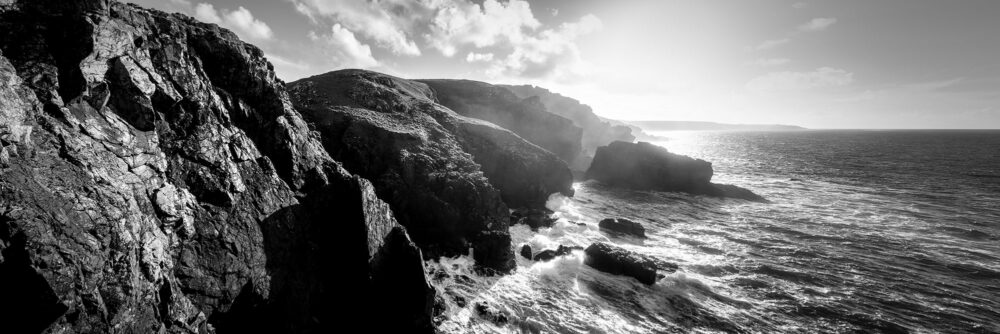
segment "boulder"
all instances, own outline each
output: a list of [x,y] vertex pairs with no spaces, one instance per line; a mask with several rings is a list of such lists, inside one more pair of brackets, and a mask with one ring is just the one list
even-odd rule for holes
[[566,162],[574,162],[581,152],[582,129],[566,118],[549,112],[537,97],[520,98],[506,88],[482,82],[467,80],[418,80],[428,85],[434,91],[436,100],[441,104],[462,115],[486,121],[510,130],[532,143],[553,153]]
[[672,153],[665,148],[645,142],[633,143],[617,141],[605,146],[598,148],[594,159],[585,175],[586,179],[593,179],[612,186],[623,187],[640,190],[650,190],[684,192],[691,194],[745,199],[751,201],[766,202],[767,200],[746,189],[734,186],[710,183],[714,172],[710,162]]
[[536,261],[548,262],[555,258],[557,255],[555,250],[547,249],[540,252],[534,256],[533,260]]
[[552,227],[558,219],[553,216],[553,211],[546,209],[518,209],[513,211],[510,216],[510,222],[512,225],[517,224],[524,224],[529,226],[532,230],[536,230],[541,227]]
[[529,260],[532,260],[532,250],[530,246],[526,244],[521,247],[519,254],[523,257]]
[[498,325],[506,325],[509,321],[507,315],[493,306],[484,302],[477,302],[474,307],[477,315],[482,318],[486,320],[494,323]]
[[632,277],[645,284],[650,285],[655,283],[657,278],[656,272],[657,268],[656,262],[649,258],[640,254],[629,251],[623,248],[604,243],[599,242],[591,245],[585,249],[586,257],[584,263],[589,266],[601,271],[616,275],[622,275]]
[[557,256],[562,256],[571,254],[573,251],[578,250],[584,250],[584,248],[579,246],[568,246],[560,245],[555,252],[556,257]]
[[644,227],[640,224],[624,218],[608,218],[600,221],[598,225],[602,229],[604,229],[619,233],[626,234],[642,238],[646,238]]
[[[395,320],[371,324],[374,331],[431,333],[435,289],[428,284],[420,250],[369,181],[347,171],[326,152],[292,104],[261,50],[239,40],[233,32],[186,17],[107,0],[25,1],[0,13],[0,281],[0,323],[13,332],[96,332],[177,333],[250,332],[334,332],[343,324],[375,314]],[[355,303],[331,303],[345,296],[345,286]]]

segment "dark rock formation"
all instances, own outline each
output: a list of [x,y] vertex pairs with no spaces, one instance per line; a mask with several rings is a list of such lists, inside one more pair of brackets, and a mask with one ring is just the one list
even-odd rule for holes
[[562,256],[571,254],[573,250],[584,250],[584,248],[579,246],[570,246],[560,245],[555,252],[556,256]]
[[713,172],[711,162],[671,153],[662,147],[645,142],[631,143],[618,141],[598,149],[595,158],[586,174],[586,179],[594,179],[609,185],[642,190],[676,191],[716,197],[728,197],[760,202],[767,202],[767,200],[746,189],[730,185],[715,184],[710,182]]
[[536,230],[541,227],[552,227],[557,220],[553,215],[553,211],[546,209],[519,209],[513,211],[510,216],[510,221],[512,225],[517,224],[524,224],[529,226],[532,230]]
[[644,227],[640,224],[624,218],[608,218],[600,221],[598,225],[602,229],[604,229],[619,233],[631,235],[642,238],[646,238]]
[[328,155],[291,104],[282,85],[259,49],[238,40],[231,32],[187,18],[110,1],[25,0],[0,14],[0,255],[0,324],[14,332],[135,332],[139,333],[330,332],[375,313],[394,320],[369,324],[378,332],[430,332],[435,291],[427,282],[420,253],[368,181],[350,174]]
[[556,252],[557,251],[549,249],[547,249],[540,252],[534,256],[533,260],[536,261],[548,262],[557,257]]
[[545,88],[528,85],[520,85],[516,86],[503,86],[522,99],[537,97],[548,112],[564,117],[572,121],[574,125],[582,129],[582,153],[574,160],[569,163],[573,170],[585,171],[589,166],[598,147],[603,146],[615,141],[633,142],[636,138],[632,133],[632,129],[624,125],[616,125],[601,118],[594,113],[592,108],[575,99],[551,92]]
[[657,266],[656,262],[647,257],[616,246],[598,242],[591,245],[585,249],[586,256],[585,260],[585,264],[601,271],[616,275],[621,275],[633,277],[645,284],[650,285],[655,283],[657,278],[656,274]]
[[555,156],[494,125],[460,116],[433,101],[430,89],[424,84],[369,71],[344,70],[311,77],[288,85],[296,107],[319,132],[326,150],[350,171],[372,180],[380,195],[399,213],[400,223],[407,227],[417,244],[431,257],[465,254],[471,245],[477,263],[487,268],[503,272],[514,268],[513,253],[507,234],[508,220],[507,206],[542,207],[552,192],[572,193],[569,169]]
[[506,325],[509,321],[508,317],[503,312],[488,304],[483,302],[475,303],[474,309],[475,308],[477,314],[482,318],[499,325]]
[[464,116],[484,120],[510,130],[527,140],[553,153],[566,162],[574,162],[581,152],[582,129],[574,125],[572,121],[561,116],[548,112],[538,97],[520,98],[509,90],[503,87],[477,81],[463,80],[418,80],[430,86],[438,102]]
[[530,260],[532,259],[532,250],[530,246],[526,244],[522,246],[522,247],[519,254],[523,257]]

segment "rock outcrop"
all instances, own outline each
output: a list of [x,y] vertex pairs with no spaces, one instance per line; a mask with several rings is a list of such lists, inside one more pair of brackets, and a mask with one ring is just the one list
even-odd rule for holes
[[581,152],[583,130],[564,117],[548,112],[538,97],[520,98],[504,87],[468,80],[439,80],[418,80],[428,85],[434,92],[436,99],[439,103],[464,116],[484,120],[510,130],[527,140],[553,153],[568,163],[575,161]]
[[416,243],[431,257],[465,254],[471,245],[477,263],[494,270],[504,272],[514,268],[513,254],[508,233],[508,207],[543,207],[548,195],[557,192],[572,195],[571,176],[565,164],[550,153],[495,125],[461,116],[434,102],[432,92],[425,84],[363,70],[342,70],[299,80],[289,85],[296,107],[319,132],[327,151],[350,171],[372,180],[380,196],[388,202],[399,215],[400,222],[408,228]]
[[645,238],[645,228],[640,224],[624,218],[609,218],[601,220],[598,224],[599,228],[619,233],[626,234],[641,238]]
[[594,113],[591,107],[575,99],[552,92],[544,88],[530,85],[503,86],[522,99],[537,97],[548,112],[561,116],[572,121],[574,125],[582,129],[582,153],[569,164],[573,170],[584,171],[588,168],[597,148],[615,141],[633,142],[636,138],[632,133],[632,129],[624,125],[615,125],[601,118]]
[[394,320],[369,324],[374,331],[433,332],[431,321],[435,292],[427,282],[420,251],[369,182],[344,170],[326,151],[291,104],[283,87],[260,50],[238,40],[234,33],[187,18],[106,0],[23,0],[0,11],[0,281],[0,323],[11,332],[131,332],[143,333],[329,332],[374,313]]
[[657,265],[655,261],[647,257],[610,244],[598,242],[588,246],[585,250],[586,257],[584,263],[589,266],[601,271],[616,275],[622,275],[632,277],[645,284],[650,285],[655,283],[657,279]]
[[645,142],[633,143],[618,141],[597,149],[596,155],[586,174],[586,179],[594,179],[609,185],[643,190],[675,191],[708,196],[737,198],[759,202],[768,202],[764,198],[746,189],[734,186],[710,183],[714,172],[710,162],[672,153],[662,147]]

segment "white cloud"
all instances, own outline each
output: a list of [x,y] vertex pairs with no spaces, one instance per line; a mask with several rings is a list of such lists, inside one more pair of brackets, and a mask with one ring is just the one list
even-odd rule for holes
[[809,6],[808,5],[808,4],[804,2],[797,2],[791,5],[795,9],[803,9]]
[[768,73],[753,79],[746,84],[746,88],[751,91],[758,92],[800,91],[819,88],[845,86],[853,83],[853,73],[840,69],[826,67],[822,67],[813,71],[803,72],[793,72],[789,71]]
[[194,17],[200,21],[208,23],[221,24],[222,20],[218,13],[213,5],[205,3],[201,3],[195,6],[195,12]]
[[755,65],[763,67],[769,67],[778,66],[786,64],[792,60],[785,58],[759,58],[752,62]]
[[837,18],[815,18],[797,28],[801,31],[810,32],[817,32],[825,30],[837,22]]
[[309,32],[309,38],[316,42],[323,42],[329,46],[329,50],[333,58],[334,67],[347,68],[371,68],[379,65],[379,62],[373,57],[370,46],[362,43],[357,39],[354,33],[339,24],[335,24],[332,28],[330,34],[321,36],[313,32]]
[[501,42],[506,41],[515,44],[520,43],[526,39],[525,30],[532,30],[538,28],[541,24],[533,15],[527,1],[519,0],[511,0],[505,4],[496,0],[486,0],[480,5],[464,0],[441,1],[431,22],[426,37],[430,45],[449,57],[455,54],[459,46],[466,44],[471,44],[479,48],[496,45]]
[[479,53],[471,52],[466,56],[466,61],[471,63],[474,62],[488,62],[493,60],[495,54],[489,53]]
[[320,17],[325,17],[367,38],[374,40],[377,45],[388,49],[395,54],[402,55],[417,56],[421,54],[421,50],[406,32],[412,31],[417,21],[424,20],[429,16],[430,5],[442,0],[426,1],[394,0],[374,1],[342,0],[291,0],[295,5],[297,11],[316,21]]
[[193,7],[193,14],[195,18],[203,22],[216,24],[228,29],[232,30],[243,39],[255,41],[263,41],[270,40],[273,36],[273,32],[267,24],[255,18],[249,10],[241,6],[236,10],[231,11],[217,10],[213,5],[206,3],[199,3]]
[[492,77],[502,76],[535,79],[544,78],[565,80],[587,74],[589,67],[581,56],[575,41],[578,37],[592,33],[602,28],[602,23],[595,15],[586,15],[576,22],[563,24],[557,29],[544,30],[536,36],[526,36],[522,42],[513,45],[514,49],[508,56],[503,59],[496,61],[488,72]]
[[791,40],[787,38],[777,39],[764,41],[757,45],[754,49],[758,51],[773,49],[777,47],[781,46],[790,42]]

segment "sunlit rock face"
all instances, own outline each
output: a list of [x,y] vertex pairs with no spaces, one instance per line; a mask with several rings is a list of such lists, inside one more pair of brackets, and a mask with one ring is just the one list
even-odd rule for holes
[[622,125],[614,125],[607,121],[602,119],[594,113],[591,107],[573,98],[554,93],[544,88],[530,85],[503,86],[522,99],[537,97],[548,112],[561,116],[572,121],[574,125],[582,129],[582,152],[577,158],[570,162],[570,166],[574,170],[584,171],[588,168],[597,148],[616,141],[633,142],[636,138],[629,127]]
[[464,255],[471,246],[476,263],[491,270],[506,272],[513,268],[513,253],[508,232],[508,207],[542,207],[550,194],[558,192],[571,196],[571,175],[564,162],[550,153],[493,124],[461,116],[433,101],[433,93],[425,84],[368,71],[345,70],[319,75],[289,84],[295,106],[318,131],[328,152],[348,169],[373,181],[379,193],[393,208],[425,253],[429,257]]
[[665,148],[645,142],[634,143],[617,141],[597,149],[594,159],[586,174],[586,179],[594,179],[610,185],[643,190],[675,191],[717,197],[729,197],[761,202],[766,202],[766,200],[748,190],[736,186],[710,183],[714,172],[710,162],[672,153]]
[[[0,259],[0,321],[5,328],[33,332],[134,332],[138,333],[329,332],[373,312],[394,320],[369,325],[376,329],[429,333],[435,292],[427,283],[420,252],[368,181],[349,173],[330,157],[292,105],[284,89],[259,49],[242,42],[231,32],[187,18],[109,1],[24,1],[0,14]],[[341,300],[352,295],[365,296],[348,304]]]
[[509,90],[503,87],[481,82],[468,80],[419,80],[431,87],[438,102],[462,115],[487,121],[510,130],[532,143],[553,153],[568,163],[574,162],[581,154],[583,131],[570,120],[562,116],[548,112],[538,97],[520,98]]

